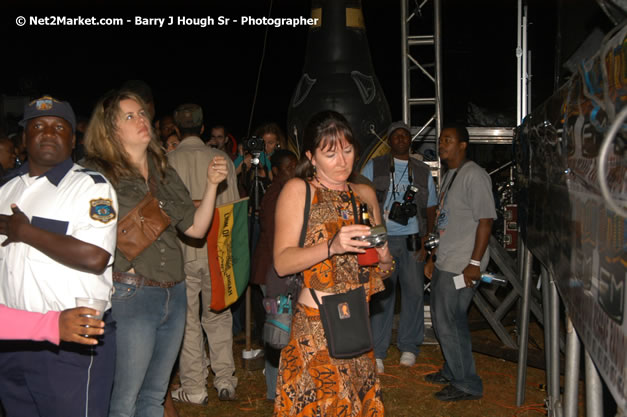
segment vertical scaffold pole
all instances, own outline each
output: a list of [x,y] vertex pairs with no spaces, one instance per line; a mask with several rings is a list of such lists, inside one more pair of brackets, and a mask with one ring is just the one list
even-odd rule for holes
[[553,416],[553,403],[551,398],[552,388],[552,375],[551,356],[552,352],[551,327],[551,289],[549,281],[549,274],[546,268],[542,265],[541,272],[542,300],[542,305],[544,328],[544,345],[546,377],[546,391],[549,396],[547,403],[549,417]]
[[410,87],[408,51],[409,47],[408,42],[408,13],[407,0],[400,0],[401,8],[401,12],[400,16],[401,20],[401,56],[402,62],[401,66],[402,74],[402,117],[404,122],[411,126],[409,96]]
[[551,401],[551,407],[554,417],[562,417],[562,409],[560,399],[560,353],[559,348],[560,344],[559,325],[559,309],[560,303],[558,290],[552,274],[550,274],[550,319],[549,323],[551,336],[550,349],[551,347],[551,357],[550,362],[551,372],[551,388],[549,400]]
[[602,384],[601,379],[594,363],[591,357],[585,349],[584,352],[585,359],[586,401],[586,417],[603,417],[603,405]]
[[439,143],[439,136],[442,128],[443,112],[443,97],[442,74],[442,30],[441,26],[442,22],[441,15],[441,0],[433,0],[434,8],[434,35],[435,57],[435,93],[436,103],[435,107],[436,123],[436,150]]
[[528,348],[529,320],[529,299],[531,292],[531,288],[533,257],[529,249],[525,246],[524,251],[524,256],[522,272],[523,286],[522,302],[519,326],[519,342],[517,380],[517,390],[516,403],[519,407],[524,403],[525,397],[526,373]]
[[565,375],[564,410],[565,417],[577,417],[577,407],[579,374],[580,354],[580,343],[577,333],[569,316],[566,316],[566,329],[567,337],[566,352]]

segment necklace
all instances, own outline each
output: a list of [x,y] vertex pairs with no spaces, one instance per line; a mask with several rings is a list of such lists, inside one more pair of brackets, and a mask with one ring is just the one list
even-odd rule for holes
[[[347,202],[350,198],[354,198],[353,196],[353,192],[350,186],[345,181],[344,185],[349,189],[347,190],[336,190],[330,189],[320,181],[318,177],[314,174],[314,178],[316,181],[321,187],[323,189],[327,191],[338,193],[340,193],[340,197],[343,202]],[[349,195],[345,194],[348,193]]]
[[[326,185],[321,182],[317,176],[318,175],[314,175],[314,178],[317,183],[324,189],[328,191],[342,192],[346,192],[347,191],[346,188],[347,184],[345,181],[344,185],[343,190],[337,190],[328,188]],[[350,190],[350,187],[348,187],[348,190]]]

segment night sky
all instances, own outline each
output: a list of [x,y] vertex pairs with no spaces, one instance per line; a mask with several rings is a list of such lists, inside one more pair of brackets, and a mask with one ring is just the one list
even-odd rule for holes
[[[153,88],[158,116],[171,111],[182,102],[196,102],[204,107],[206,124],[222,122],[238,137],[246,136],[266,30],[266,26],[217,25],[220,15],[235,20],[247,15],[258,18],[268,15],[271,1],[267,0],[206,1],[201,5],[184,1],[133,2],[132,6],[109,1],[71,2],[51,2],[6,1],[0,6],[3,65],[0,93],[11,96],[50,94],[70,101],[79,115],[89,117],[93,104],[106,91],[119,86],[126,79],[143,79]],[[499,0],[443,0],[443,34],[445,119],[465,120],[468,101],[514,117],[516,105],[516,2]],[[301,75],[306,49],[308,26],[269,28],[265,55],[253,118],[253,128],[264,121],[277,121],[281,126],[285,125],[289,99]],[[391,109],[393,119],[401,119],[400,2],[392,0],[363,0],[362,5],[373,64]],[[555,10],[550,1],[533,0],[530,5],[531,20],[530,43],[534,51],[534,103],[538,104],[553,90],[555,61]],[[16,26],[17,16],[31,17],[76,16],[117,17],[134,20],[134,16],[151,17],[214,17],[216,25],[204,28],[191,26],[139,26],[129,23],[119,26]],[[298,0],[273,0],[271,17],[310,17],[310,2]],[[421,23],[429,32],[432,15],[426,14]]]

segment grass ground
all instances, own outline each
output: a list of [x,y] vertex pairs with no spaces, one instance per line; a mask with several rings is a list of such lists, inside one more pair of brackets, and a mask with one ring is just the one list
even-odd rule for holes
[[[409,368],[398,366],[400,353],[394,346],[390,348],[388,356],[385,361],[385,373],[380,375],[383,391],[386,416],[399,417],[421,416],[438,417],[506,417],[513,416],[522,417],[546,415],[544,404],[546,394],[541,388],[545,383],[545,374],[543,370],[527,368],[525,396],[526,400],[522,407],[515,407],[516,394],[517,364],[477,353],[474,353],[477,370],[484,383],[484,397],[480,400],[451,403],[443,403],[434,398],[433,394],[443,386],[426,383],[423,376],[436,371],[442,365],[443,361],[438,345],[424,345],[414,367]],[[261,370],[253,371],[244,370],[240,361],[236,374],[239,379],[236,401],[222,402],[218,400],[216,392],[210,387],[209,403],[206,407],[177,403],[176,407],[180,417],[230,416],[259,417],[272,416],[273,404],[265,399],[265,380]],[[236,356],[241,359],[242,344],[235,344]],[[493,337],[489,331],[481,331],[488,337]]]

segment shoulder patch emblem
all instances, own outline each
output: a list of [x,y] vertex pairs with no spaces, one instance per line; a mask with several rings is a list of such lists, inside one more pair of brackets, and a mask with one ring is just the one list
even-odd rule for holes
[[110,199],[99,198],[90,201],[90,217],[95,220],[99,221],[103,223],[107,223],[112,220],[116,218],[116,214],[112,204],[112,200]]

